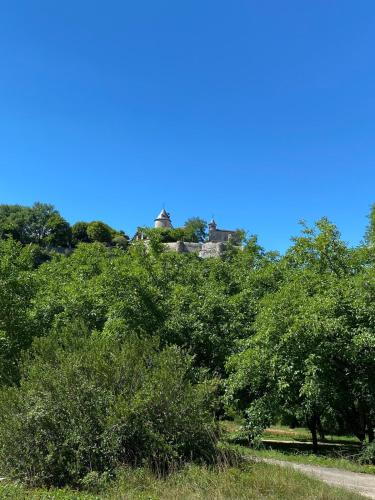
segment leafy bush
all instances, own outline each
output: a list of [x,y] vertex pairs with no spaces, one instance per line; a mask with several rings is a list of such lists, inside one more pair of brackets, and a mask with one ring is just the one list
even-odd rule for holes
[[199,241],[198,236],[194,233],[194,229],[189,228],[188,230],[184,228],[154,228],[140,227],[136,230],[138,234],[152,241],[155,240],[159,241],[163,243],[182,241],[191,241],[195,242]]
[[0,466],[3,473],[34,485],[83,485],[90,479],[110,473],[120,464],[146,464],[159,473],[165,473],[170,466],[192,459],[197,461],[210,460],[215,452],[216,429],[212,416],[212,390],[208,383],[194,383],[191,359],[174,346],[160,352],[155,341],[133,337],[122,343],[109,336],[83,333],[72,327],[72,331],[36,340],[31,355],[25,362],[20,387],[4,389],[0,394]]
[[375,465],[375,442],[371,442],[364,446],[359,456],[359,462],[363,464],[371,464]]
[[125,249],[127,248],[129,243],[129,239],[125,236],[121,234],[118,234],[112,238],[112,243],[113,245],[123,249]]

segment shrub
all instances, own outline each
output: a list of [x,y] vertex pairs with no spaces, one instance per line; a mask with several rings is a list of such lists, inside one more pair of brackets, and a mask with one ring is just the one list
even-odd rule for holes
[[366,444],[361,451],[360,455],[359,456],[359,462],[363,464],[371,464],[375,465],[375,442],[371,442],[371,443]]
[[194,383],[192,379],[191,359],[174,346],[160,351],[154,341],[133,337],[121,342],[108,336],[73,331],[35,341],[31,357],[24,362],[23,374],[19,388],[9,388],[0,392],[0,465],[2,473],[35,485],[83,485],[90,479],[111,473],[119,464],[146,464],[162,474],[171,466],[191,459],[198,461],[209,460],[215,453],[216,428],[213,422],[211,405],[212,391],[206,383]]
[[113,245],[120,248],[125,249],[128,247],[129,241],[127,237],[121,234],[117,234],[117,235],[113,237],[112,242]]

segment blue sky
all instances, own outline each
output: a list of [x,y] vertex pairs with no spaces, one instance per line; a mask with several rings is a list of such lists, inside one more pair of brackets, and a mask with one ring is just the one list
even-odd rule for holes
[[363,236],[370,205],[375,201],[375,2],[371,0],[261,0],[172,0],[100,1],[0,0],[0,203],[32,204],[35,200],[53,203],[70,222],[100,219],[131,234],[137,225],[151,224],[164,203],[176,227],[195,214],[208,219],[214,214],[219,227],[244,228],[257,235],[266,248],[284,250],[297,232],[300,218],[311,222],[325,215],[338,225],[345,240],[356,245]]

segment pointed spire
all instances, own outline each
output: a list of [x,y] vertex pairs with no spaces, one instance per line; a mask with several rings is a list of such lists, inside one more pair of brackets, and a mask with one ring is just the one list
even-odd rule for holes
[[164,208],[163,208],[159,215],[158,215],[157,219],[170,219],[170,216],[169,215]]
[[172,227],[170,215],[165,209],[164,207],[162,210],[155,220],[155,228],[166,227]]

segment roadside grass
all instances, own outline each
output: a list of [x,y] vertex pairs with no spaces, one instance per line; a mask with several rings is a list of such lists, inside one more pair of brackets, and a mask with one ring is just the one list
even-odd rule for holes
[[98,495],[81,493],[70,490],[46,490],[38,489],[32,490],[13,483],[4,482],[0,484],[0,499],[15,500],[95,500],[99,499],[112,500],[204,500],[208,498],[214,500],[239,500],[252,499],[289,500],[294,497],[303,500],[361,500],[361,496],[343,489],[331,487],[320,481],[309,477],[297,471],[291,469],[263,463],[245,463],[232,467],[208,467],[191,465],[171,474],[164,479],[158,478],[147,469],[135,469],[125,468],[119,471],[117,479]]
[[358,500],[363,497],[339,488],[333,488],[317,480],[290,469],[262,463],[255,463],[221,469],[196,466],[189,466],[184,469],[169,476],[164,480],[155,478],[151,473],[143,469],[137,471],[129,470],[124,470],[111,490],[103,497],[112,500],[122,499],[127,500],[204,500],[208,499],[219,500],[266,499],[289,500],[294,497],[303,500],[311,499],[339,500]]
[[80,492],[69,489],[59,489],[55,488],[51,489],[33,488],[28,488],[19,483],[7,481],[2,481],[0,484],[0,496],[1,500],[100,500],[101,497],[88,493]]
[[308,430],[301,428],[293,429],[283,426],[274,426],[266,430],[262,437],[262,444],[260,449],[249,448],[244,440],[238,437],[241,425],[239,422],[224,421],[220,423],[224,433],[223,440],[229,442],[232,449],[248,457],[278,459],[303,464],[316,465],[363,473],[375,474],[375,465],[360,464],[356,459],[361,449],[359,441],[354,436],[327,436],[326,440],[319,442],[319,449],[318,454],[313,454],[312,447]]
[[311,465],[315,465],[340,469],[354,472],[358,472],[370,474],[375,474],[375,465],[370,465],[360,464],[343,456],[338,455],[334,456],[320,455],[315,455],[310,452],[300,452],[292,453],[270,448],[258,449],[247,448],[243,446],[238,445],[233,447],[237,451],[250,458],[254,457],[259,458],[267,458],[288,461],[296,463]]

